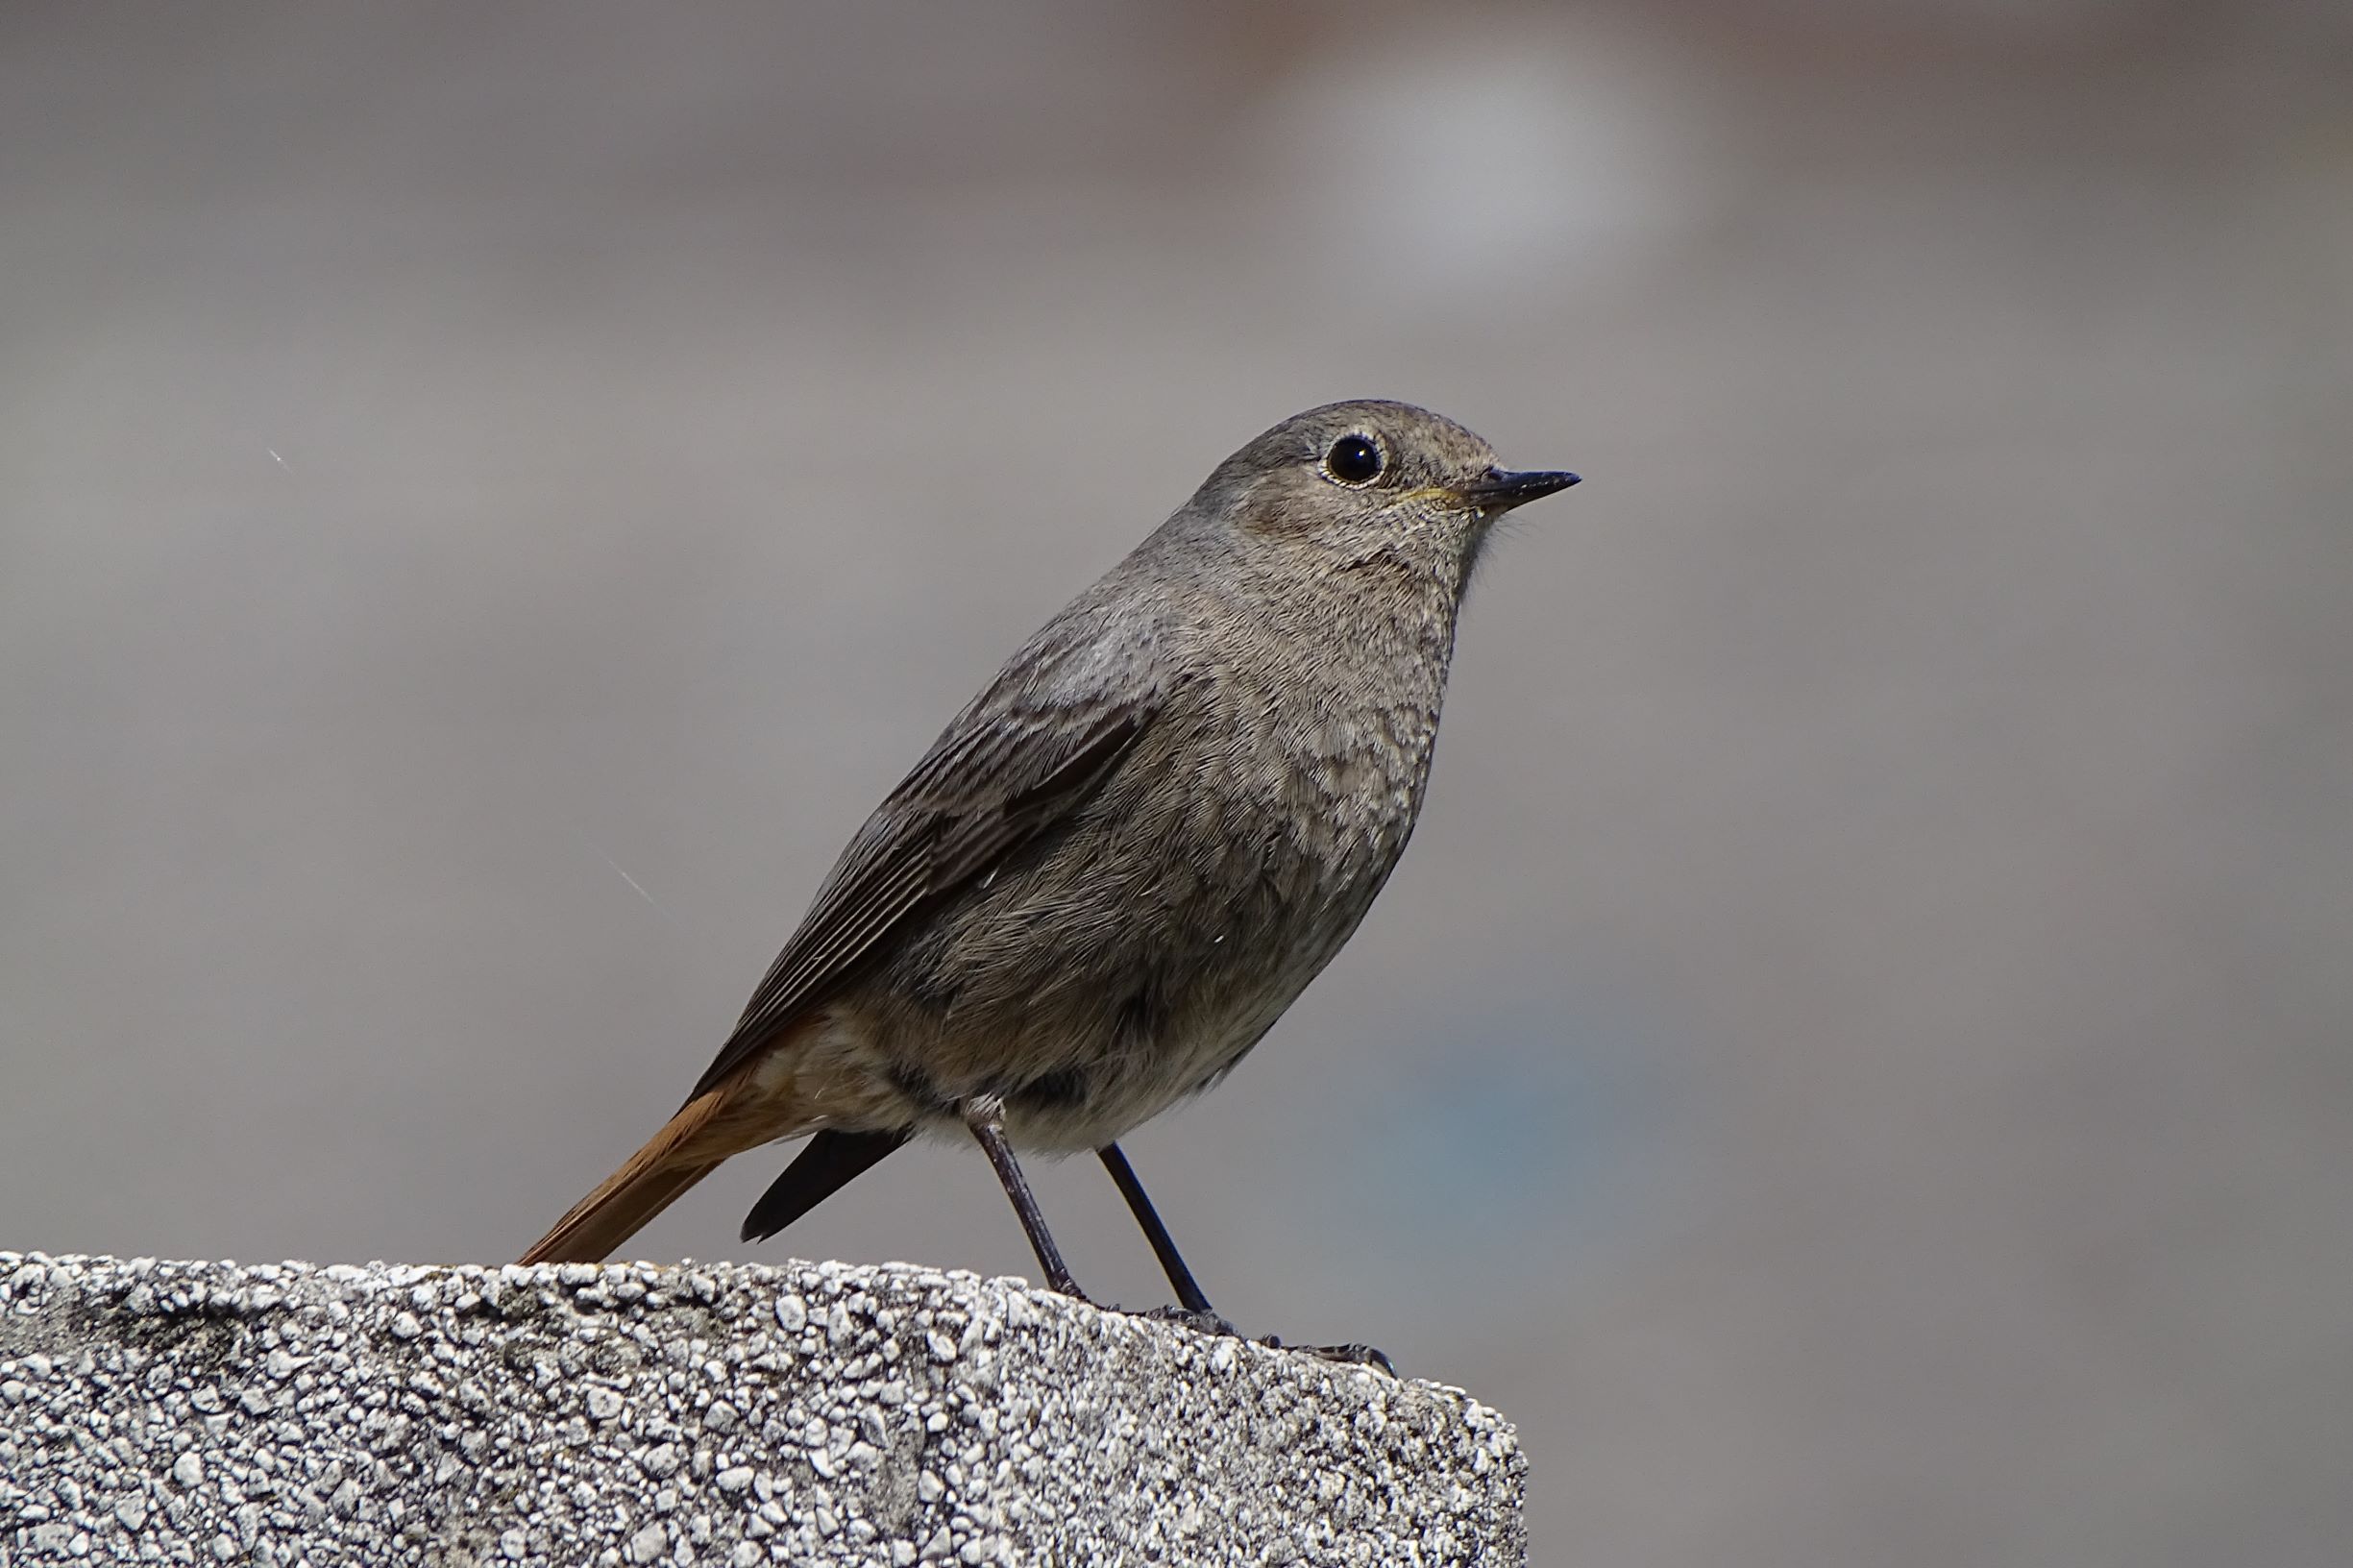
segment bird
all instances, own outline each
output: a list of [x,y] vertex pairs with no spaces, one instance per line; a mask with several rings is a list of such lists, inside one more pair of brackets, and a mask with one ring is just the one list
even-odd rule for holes
[[1332,403],[1277,423],[1218,464],[1191,498],[1016,651],[858,830],[682,1108],[523,1255],[523,1263],[601,1261],[729,1157],[785,1139],[809,1139],[745,1218],[741,1240],[764,1240],[919,1135],[970,1136],[992,1163],[1051,1289],[1086,1299],[1048,1230],[1016,1152],[1096,1154],[1116,1185],[1187,1313],[1215,1316],[1116,1141],[1131,1129],[1226,1078],[1354,933],[1404,850],[1423,803],[1463,594],[1498,517],[1580,481],[1566,470],[1505,470],[1487,442],[1452,420],[1402,402]]

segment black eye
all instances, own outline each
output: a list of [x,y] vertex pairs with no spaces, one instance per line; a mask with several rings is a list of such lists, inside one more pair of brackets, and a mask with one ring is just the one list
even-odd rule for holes
[[1335,479],[1344,484],[1359,485],[1368,483],[1380,476],[1385,464],[1381,448],[1368,436],[1352,432],[1336,440],[1323,460],[1326,471]]

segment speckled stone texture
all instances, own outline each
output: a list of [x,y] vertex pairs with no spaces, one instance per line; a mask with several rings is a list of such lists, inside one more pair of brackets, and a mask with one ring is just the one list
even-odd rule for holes
[[0,1253],[0,1566],[116,1560],[293,1564],[1520,1564],[1523,1461],[1508,1423],[1458,1391],[1091,1309],[1011,1282],[895,1265],[431,1267],[160,1262]]

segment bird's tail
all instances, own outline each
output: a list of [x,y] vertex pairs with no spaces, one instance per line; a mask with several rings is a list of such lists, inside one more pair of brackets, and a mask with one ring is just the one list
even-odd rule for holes
[[601,1261],[733,1153],[778,1134],[772,1126],[755,1130],[745,1125],[744,1107],[732,1104],[742,1084],[740,1074],[693,1098],[629,1160],[561,1217],[519,1261],[523,1263]]

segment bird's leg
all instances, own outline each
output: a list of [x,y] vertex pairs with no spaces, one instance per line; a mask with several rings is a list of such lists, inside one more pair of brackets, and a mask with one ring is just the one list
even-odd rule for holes
[[1122,1151],[1114,1141],[1099,1148],[1098,1155],[1144,1234],[1179,1299],[1187,1320],[1211,1332],[1235,1332],[1216,1313],[1187,1266]]
[[[1156,1309],[1142,1315],[1186,1325],[1201,1332],[1241,1337],[1240,1332],[1215,1312],[1179,1254],[1170,1236],[1116,1142],[1104,1145],[1097,1153],[1151,1245],[1182,1305],[1176,1309]],[[1269,1347],[1299,1349],[1336,1362],[1374,1365],[1394,1375],[1394,1369],[1385,1354],[1373,1346],[1358,1343],[1332,1346],[1286,1347],[1278,1336],[1268,1335],[1257,1341]]]
[[966,1101],[962,1108],[963,1119],[989,1158],[1017,1215],[1051,1289],[1083,1302],[1090,1300],[1075,1283],[1046,1227],[1040,1210],[1002,1129],[1002,1104],[992,1095]]

